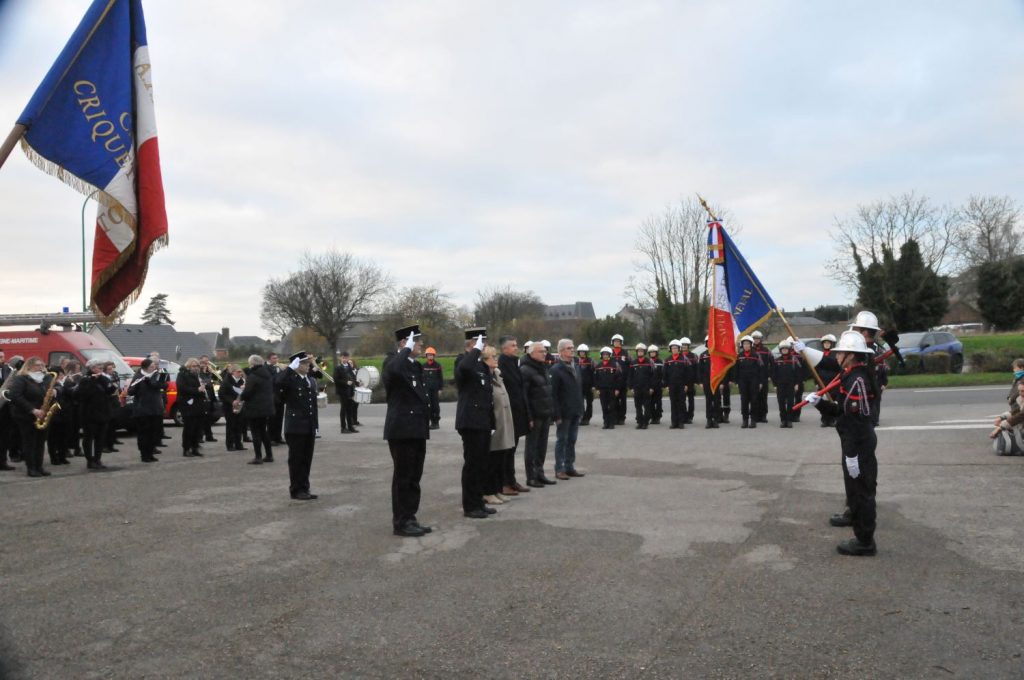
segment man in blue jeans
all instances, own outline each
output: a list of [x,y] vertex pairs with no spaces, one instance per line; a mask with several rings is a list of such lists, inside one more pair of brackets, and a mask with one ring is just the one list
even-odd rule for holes
[[555,462],[556,479],[567,480],[573,477],[585,476],[575,469],[575,447],[580,419],[584,411],[581,377],[578,365],[574,361],[574,348],[572,339],[562,339],[557,343],[558,359],[550,369],[551,387],[554,419],[556,427]]

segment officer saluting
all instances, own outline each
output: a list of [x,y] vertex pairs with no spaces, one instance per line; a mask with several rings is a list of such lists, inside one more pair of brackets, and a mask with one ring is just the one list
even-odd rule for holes
[[291,498],[297,500],[315,500],[318,496],[310,492],[309,475],[313,456],[318,420],[317,400],[318,388],[315,376],[323,377],[318,368],[312,367],[313,357],[301,350],[290,357],[290,363],[281,376],[275,382],[275,389],[284,408],[284,424],[285,440],[288,446],[288,462]]
[[419,325],[412,325],[394,331],[399,351],[389,354],[383,366],[383,382],[387,396],[387,410],[384,428],[384,437],[387,441],[394,464],[392,483],[393,528],[396,535],[407,537],[419,537],[431,532],[431,528],[419,525],[416,516],[420,501],[420,486],[426,449],[426,441],[429,437],[429,398],[422,365],[416,360],[422,349]]

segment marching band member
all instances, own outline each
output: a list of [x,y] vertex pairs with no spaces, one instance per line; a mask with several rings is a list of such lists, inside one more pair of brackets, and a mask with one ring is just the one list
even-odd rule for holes
[[246,373],[245,386],[238,400],[242,414],[247,422],[253,439],[254,457],[250,464],[257,465],[265,462],[270,463],[274,461],[269,427],[274,414],[274,378],[261,356],[254,354],[249,357],[249,369]]
[[[11,471],[16,469],[8,463],[8,455],[16,450],[14,446],[16,427],[11,417],[12,409],[4,402],[0,400],[0,471]],[[4,350],[0,348],[0,386],[4,385],[17,370],[6,362]]]
[[247,450],[242,443],[244,427],[244,419],[236,410],[235,404],[244,390],[245,380],[244,371],[236,364],[232,363],[225,367],[219,395],[225,420],[225,429],[226,451],[240,451]]
[[[55,379],[58,389],[56,393],[55,400],[59,407],[52,417],[46,431],[47,435],[47,447],[51,465],[68,465],[68,431],[71,427],[70,416],[72,402],[66,384],[66,375],[63,367],[51,367],[50,372],[57,374]],[[66,366],[70,362],[61,362]]]
[[340,402],[340,422],[342,434],[355,433],[359,432],[355,429],[356,412],[355,407],[355,389],[357,385],[357,376],[351,361],[350,353],[343,351],[340,355],[340,360],[335,368],[333,377],[335,386],[335,390]]
[[188,358],[177,377],[177,401],[183,420],[182,439],[183,457],[203,457],[199,449],[203,426],[202,421],[206,413],[206,408],[203,401],[208,397],[200,378],[200,364],[197,358]]
[[217,417],[215,408],[216,396],[216,392],[213,381],[218,380],[214,374],[208,354],[200,356],[200,371],[199,375],[202,387],[206,394],[204,405],[206,408],[206,412],[202,422],[205,442],[215,442],[217,441],[212,432],[212,426]]
[[51,473],[43,468],[43,451],[45,443],[45,431],[37,428],[35,423],[44,419],[46,414],[41,408],[53,377],[47,375],[44,362],[38,357],[29,357],[22,366],[11,382],[8,388],[11,402],[8,407],[12,409],[11,418],[18,428],[22,455],[29,477],[50,476]]
[[87,374],[78,384],[75,390],[75,399],[78,405],[82,433],[83,449],[87,462],[87,470],[101,470],[105,468],[101,460],[107,444],[110,440],[108,429],[114,416],[113,400],[118,398],[119,391],[118,386],[105,371],[105,362],[99,359],[89,360],[86,366]]
[[159,370],[159,363],[147,357],[141,362],[139,371],[135,374],[128,388],[128,393],[133,399],[133,415],[137,436],[137,444],[142,462],[156,462],[157,445],[160,441],[160,427],[164,413],[163,395],[166,389],[165,384],[169,379],[168,374]]

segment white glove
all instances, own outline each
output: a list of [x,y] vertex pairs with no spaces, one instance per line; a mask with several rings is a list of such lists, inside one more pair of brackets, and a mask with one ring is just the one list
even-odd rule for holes
[[856,479],[860,475],[859,460],[859,456],[853,456],[851,457],[846,457],[845,460],[848,474],[852,479]]
[[301,363],[301,359],[297,358],[293,360],[292,360],[289,366],[293,371],[297,371],[298,368]]
[[802,353],[806,348],[806,344],[799,340],[795,340],[792,346],[794,351],[798,353]]
[[484,347],[484,335],[478,335],[476,339],[476,344],[474,345],[474,349],[481,350],[481,352]]
[[821,402],[822,397],[816,393],[811,393],[807,395],[806,394],[805,399],[808,404],[812,406],[816,405],[820,400]]
[[412,350],[415,345],[415,332],[411,332],[405,343],[404,348]]

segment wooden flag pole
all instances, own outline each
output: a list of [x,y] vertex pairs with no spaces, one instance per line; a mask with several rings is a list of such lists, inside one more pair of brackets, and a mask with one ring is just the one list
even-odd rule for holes
[[2,167],[17,143],[27,129],[24,125],[16,124],[8,135],[0,148],[0,167]]
[[[826,385],[811,362],[805,350],[802,354],[807,365],[820,388],[824,388]],[[773,307],[773,311],[779,318],[792,338],[799,341],[799,337],[792,328],[787,320],[779,309]],[[700,203],[708,213],[712,220],[718,221],[718,219],[711,210],[704,198],[697,194],[698,199]]]

